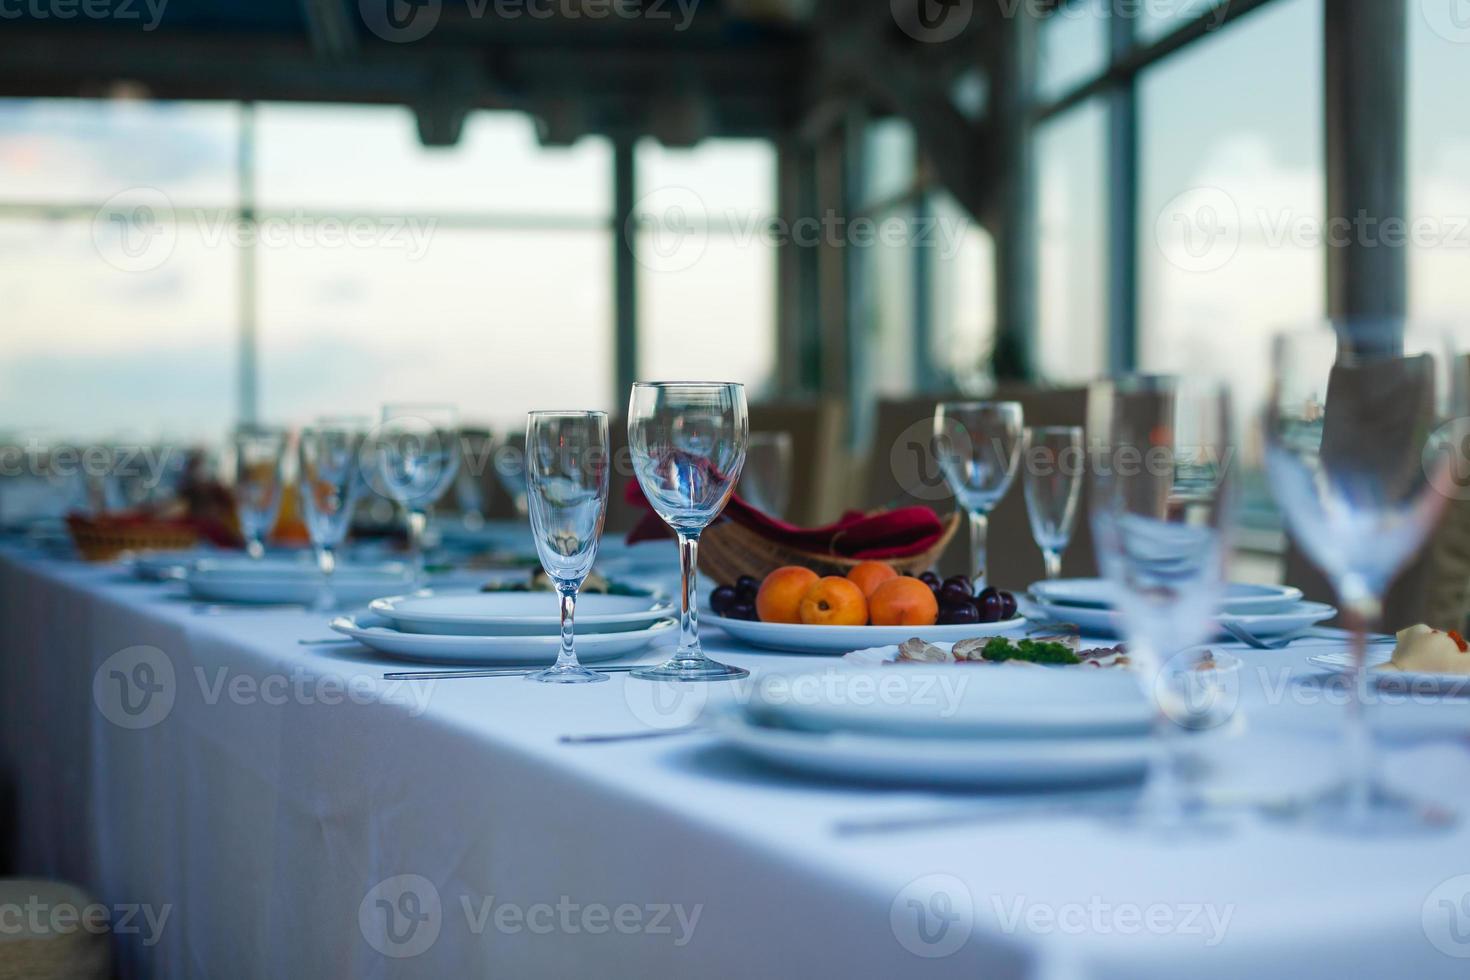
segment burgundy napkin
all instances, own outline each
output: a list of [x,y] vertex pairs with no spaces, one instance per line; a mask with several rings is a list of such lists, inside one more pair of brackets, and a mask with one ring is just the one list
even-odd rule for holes
[[[721,517],[734,521],[773,542],[798,550],[861,559],[898,559],[921,553],[934,545],[943,535],[944,525],[932,509],[921,506],[910,506],[873,514],[849,510],[836,523],[816,528],[802,528],[769,516],[744,501],[737,495],[732,495]],[[651,509],[635,479],[630,479],[625,487],[625,500],[632,505],[649,510],[627,536],[628,544],[670,536],[670,529]]]

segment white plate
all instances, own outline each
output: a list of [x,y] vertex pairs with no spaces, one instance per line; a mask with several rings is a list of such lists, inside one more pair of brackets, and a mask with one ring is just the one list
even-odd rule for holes
[[[355,639],[372,649],[397,659],[440,664],[533,666],[553,664],[560,649],[560,636],[468,636],[406,633],[393,629],[390,622],[371,613],[354,616],[340,616],[330,624],[333,630]],[[604,661],[643,650],[659,638],[677,635],[677,621],[665,619],[641,630],[575,636],[575,646],[579,660],[588,663]]]
[[[1261,639],[1283,636],[1305,629],[1336,616],[1338,611],[1330,605],[1306,601],[1298,603],[1287,613],[1267,615],[1229,615],[1220,617],[1221,621],[1235,623]],[[1117,636],[1121,634],[1121,615],[1113,610],[1021,600],[1024,612],[1027,606],[1034,606],[1044,618],[1076,625],[1083,633],[1101,636]],[[1220,636],[1229,640],[1230,636],[1222,631]]]
[[[1391,659],[1393,649],[1385,645],[1379,649],[1368,649],[1367,658],[1368,676],[1379,688],[1411,694],[1442,695],[1459,695],[1470,694],[1470,675],[1401,671],[1386,671],[1376,669]],[[1347,672],[1352,670],[1352,656],[1350,652],[1342,651],[1315,656],[1309,659],[1309,663],[1340,672]],[[1467,713],[1467,723],[1470,723],[1470,713]]]
[[[1017,665],[965,665],[893,664],[762,676],[743,708],[751,720],[773,726],[819,732],[838,731],[913,739],[1002,737],[1020,739],[1090,736],[1146,735],[1152,722],[1152,711],[1133,674],[1123,670],[1048,668]],[[924,747],[914,747],[916,755],[928,750]]]
[[[314,565],[301,561],[264,559],[253,563],[248,559],[205,559],[196,563],[183,575],[190,595],[195,600],[220,603],[262,604],[311,603],[320,595],[322,576]],[[332,590],[339,603],[351,605],[362,604],[376,597],[402,589],[412,584],[412,570],[401,562],[371,566],[339,565],[332,577]]]
[[1144,773],[1152,750],[1148,737],[1066,739],[927,739],[918,744],[912,739],[849,733],[816,733],[768,728],[753,724],[740,712],[732,709],[712,718],[714,730],[728,744],[780,768],[833,779],[921,786],[933,785],[1031,787],[1102,783],[1138,778]]
[[[1303,598],[1302,591],[1294,587],[1240,583],[1230,583],[1221,607],[1225,613],[1235,616],[1280,614],[1290,612]],[[1095,578],[1078,578],[1036,582],[1028,590],[1040,601],[1050,605],[1080,606],[1101,610],[1114,609],[1113,592],[1114,586],[1106,580]]]
[[[560,624],[557,594],[549,592],[422,591],[414,594],[377,599],[370,604],[370,610],[390,620],[398,630],[411,633],[463,636],[550,636],[559,632]],[[643,630],[669,615],[673,606],[668,599],[659,597],[625,596],[590,593],[577,597],[575,623],[578,635]]]
[[1006,634],[1026,626],[1026,620],[1020,617],[996,623],[921,627],[913,626],[823,626],[775,623],[731,619],[701,610],[701,620],[720,627],[738,640],[768,649],[807,654],[843,654],[853,650],[877,645],[894,644],[916,637],[932,642],[949,641]]

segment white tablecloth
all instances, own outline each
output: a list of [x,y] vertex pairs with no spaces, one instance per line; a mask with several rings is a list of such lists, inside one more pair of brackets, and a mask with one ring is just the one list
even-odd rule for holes
[[[277,610],[201,615],[171,587],[130,582],[118,568],[0,555],[4,775],[13,794],[21,871],[77,880],[110,907],[139,909],[116,945],[129,975],[294,977],[671,976],[1262,977],[1465,977],[1470,966],[1470,880],[1470,827],[1440,837],[1370,842],[1246,820],[1222,837],[1168,844],[1096,821],[1036,818],[862,837],[836,837],[835,820],[997,804],[978,795],[879,790],[813,782],[767,770],[699,735],[605,745],[560,745],[561,733],[629,731],[679,716],[651,699],[666,687],[625,679],[572,688],[528,684],[516,678],[387,686],[382,664],[355,647],[302,647],[298,639],[327,635],[321,614]],[[1331,778],[1339,706],[1288,687],[1314,649],[1305,644],[1284,653],[1243,652],[1242,734],[1213,740],[1219,785],[1299,790]],[[1395,747],[1386,769],[1402,785],[1470,809],[1470,756],[1463,741]],[[745,650],[710,630],[710,652],[758,672],[812,661]],[[157,688],[153,701],[122,706],[115,672]],[[723,686],[680,687],[686,698],[724,697]]]

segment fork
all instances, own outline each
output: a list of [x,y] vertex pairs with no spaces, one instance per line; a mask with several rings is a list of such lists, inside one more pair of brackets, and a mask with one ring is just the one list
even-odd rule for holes
[[[1272,638],[1260,638],[1236,623],[1223,620],[1220,625],[1229,633],[1246,645],[1259,650],[1281,650],[1298,640],[1314,636],[1315,627],[1310,627],[1284,636]],[[1369,644],[1378,644],[1396,641],[1394,637],[1386,635],[1368,637]]]

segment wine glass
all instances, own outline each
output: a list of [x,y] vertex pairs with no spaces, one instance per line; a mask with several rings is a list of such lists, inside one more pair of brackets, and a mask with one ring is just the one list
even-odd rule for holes
[[752,432],[748,440],[745,460],[737,491],[745,501],[770,516],[779,518],[784,517],[789,501],[793,449],[790,434],[783,431],[773,432]]
[[302,515],[322,577],[322,588],[315,605],[317,609],[329,610],[336,606],[332,580],[336,567],[336,552],[346,535],[362,483],[358,463],[365,434],[370,424],[365,420],[347,418],[324,418],[301,432],[297,447],[299,488]]
[[1033,536],[1043,554],[1047,580],[1060,578],[1062,556],[1071,540],[1081,489],[1084,469],[1083,430],[1079,427],[1027,427],[1023,441],[1023,489]]
[[1092,520],[1100,565],[1111,585],[1136,678],[1156,708],[1157,751],[1141,816],[1160,830],[1182,829],[1194,824],[1177,788],[1179,730],[1199,722],[1194,703],[1199,655],[1192,650],[1213,634],[1216,612],[1224,595],[1230,538],[1234,520],[1230,399],[1224,386],[1208,380],[1134,376],[1103,384],[1109,396],[1095,400],[1102,416],[1089,420],[1089,428],[1102,437],[1102,452],[1093,461]]
[[1447,811],[1419,804],[1381,785],[1374,766],[1371,733],[1366,715],[1366,637],[1381,619],[1383,595],[1391,581],[1420,549],[1450,498],[1463,495],[1454,468],[1465,431],[1466,365],[1448,332],[1396,317],[1339,321],[1284,333],[1274,339],[1270,391],[1264,411],[1264,461],[1267,478],[1294,541],[1331,582],[1352,635],[1354,691],[1345,723],[1346,779],[1322,798],[1314,813],[1335,828],[1357,834],[1409,830],[1445,820]]
[[236,510],[248,555],[254,559],[262,558],[265,550],[264,540],[276,523],[282,501],[289,437],[284,429],[273,427],[247,425],[237,428],[232,437],[227,467],[232,473]]
[[939,403],[934,416],[934,446],[937,459],[958,504],[969,514],[971,559],[976,586],[984,585],[987,576],[986,541],[989,514],[1005,495],[1013,480],[1018,463],[1023,425],[1023,406],[1015,402]]
[[681,637],[674,657],[659,666],[633,671],[636,678],[684,681],[708,681],[744,677],[749,671],[713,661],[702,653],[698,636],[696,553],[701,532],[724,508],[740,475],[749,431],[744,386],[725,383],[638,383],[633,386],[629,410],[629,443],[635,474],[648,503],[677,534],[681,567]]
[[534,541],[543,568],[560,595],[561,646],[555,665],[527,676],[532,680],[557,683],[606,682],[608,675],[581,667],[574,651],[573,630],[576,594],[593,566],[604,524],[609,488],[609,442],[607,413],[591,411],[568,412],[532,412],[528,414],[526,474],[527,497]]
[[493,464],[496,475],[502,487],[510,497],[517,517],[526,518],[528,511],[525,459],[526,444],[524,432],[518,433],[507,433],[501,446],[496,449],[493,455]]
[[467,531],[477,531],[485,525],[482,477],[484,473],[484,466],[492,451],[493,441],[490,432],[484,429],[465,429],[460,432],[461,463],[454,482],[455,501],[460,513],[461,524]]
[[382,408],[380,424],[373,440],[372,450],[375,466],[371,469],[374,488],[403,506],[407,513],[410,559],[416,581],[421,580],[424,572],[424,536],[432,507],[454,480],[460,463],[456,408],[447,404],[388,404]]

